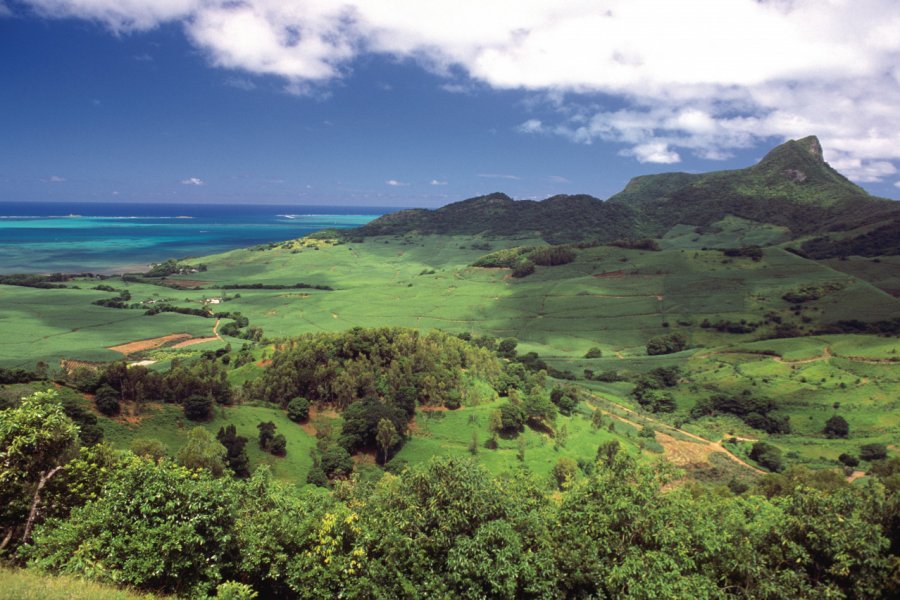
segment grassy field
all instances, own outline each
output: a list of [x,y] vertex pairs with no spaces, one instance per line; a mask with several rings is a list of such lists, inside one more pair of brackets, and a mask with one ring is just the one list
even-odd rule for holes
[[[594,429],[590,421],[590,412],[582,405],[583,412],[569,417],[558,415],[555,423],[556,435],[552,436],[546,432],[528,428],[516,439],[497,438],[498,449],[487,449],[484,444],[491,436],[488,425],[490,415],[502,402],[498,402],[452,411],[418,411],[412,428],[413,436],[393,460],[412,465],[421,463],[436,455],[474,456],[491,471],[496,474],[523,466],[537,475],[549,477],[558,459],[565,456],[576,460],[593,461],[600,443],[618,439],[625,450],[635,454],[641,453],[633,436],[636,432],[622,426],[617,433],[610,433],[606,428]],[[521,446],[524,446],[523,459],[519,458]],[[478,451],[472,453],[473,440]],[[561,430],[565,432],[563,436],[558,435]]]
[[[681,366],[684,380],[673,392],[678,408],[673,415],[659,417],[667,424],[685,420],[697,400],[714,393],[748,390],[777,401],[780,411],[792,418],[793,434],[772,437],[793,462],[829,467],[840,452],[857,453],[860,443],[879,442],[894,445],[900,441],[898,416],[897,339],[871,336],[822,336],[767,340],[779,320],[807,334],[823,324],[844,319],[885,320],[900,315],[900,300],[883,290],[895,284],[891,258],[877,263],[865,258],[817,264],[775,247],[767,247],[761,260],[733,257],[705,247],[779,243],[783,230],[730,219],[702,232],[679,226],[668,233],[659,252],[600,246],[579,250],[573,263],[538,270],[526,279],[511,279],[509,269],[472,268],[468,265],[491,250],[538,243],[533,239],[485,239],[475,236],[396,236],[349,243],[308,239],[259,249],[242,249],[202,259],[208,271],[173,278],[205,289],[178,289],[111,279],[103,283],[129,291],[133,302],[164,302],[197,309],[211,298],[224,299],[213,310],[242,313],[271,338],[318,331],[341,331],[356,326],[402,326],[518,338],[520,353],[535,351],[552,366],[573,373],[615,371],[632,377],[660,366]],[[103,362],[121,357],[111,346],[179,333],[195,338],[210,338],[215,319],[168,313],[145,317],[144,310],[103,308],[90,303],[116,294],[91,289],[98,282],[80,279],[61,291],[0,286],[0,317],[9,341],[0,346],[0,366],[32,366],[40,359],[55,367],[61,358]],[[414,465],[437,453],[467,454],[474,434],[480,445],[477,457],[495,471],[518,466],[519,442],[502,440],[497,451],[484,449],[490,404],[451,413],[418,415],[414,436],[396,458]],[[251,463],[269,462],[280,479],[302,482],[309,468],[313,437],[274,409],[244,406],[222,409],[208,426],[212,430],[233,422],[240,433],[255,441],[257,422],[271,419],[288,438],[288,458],[274,459],[251,445]],[[559,418],[570,433],[565,447],[539,431],[525,433],[525,464],[537,473],[547,474],[559,456],[588,457],[612,434],[635,450],[635,439],[592,429],[585,417]],[[137,437],[159,437],[173,453],[183,444],[188,427],[177,407],[159,406],[140,416],[140,423],[104,422],[108,439],[125,448]],[[235,349],[245,342],[233,337],[180,348],[167,345],[128,355],[128,360],[153,359],[157,369],[231,343]],[[734,417],[721,416],[683,424],[685,429],[715,441],[733,435],[754,439],[768,437]],[[665,356],[646,356],[647,340],[675,331],[688,338],[688,350]],[[613,403],[636,409],[629,383],[581,382]],[[261,345],[253,350],[255,362],[229,372],[230,383],[238,385],[259,375],[270,350]],[[837,410],[851,424],[850,440],[827,440],[821,432],[824,421]],[[332,287],[333,291],[314,289],[247,289],[223,291],[221,285],[254,284],[291,286],[299,283]],[[795,307],[781,297],[813,286],[826,292]],[[714,327],[720,322],[753,324],[749,333],[728,333]],[[602,357],[583,358],[589,348],[600,348]]]
[[[238,434],[248,438],[249,442],[246,447],[252,470],[261,464],[268,464],[276,478],[292,482],[303,482],[312,464],[309,452],[315,445],[315,439],[304,431],[299,425],[289,420],[283,411],[271,408],[252,406],[217,407],[213,420],[199,425],[215,434],[222,427],[234,424]],[[177,406],[155,404],[145,408],[138,417],[124,417],[113,419],[99,418],[106,440],[118,448],[128,448],[135,439],[142,438],[158,439],[165,444],[170,455],[174,456],[186,442],[188,432],[198,425],[184,418],[181,408]],[[274,422],[278,433],[284,434],[287,440],[287,456],[276,457],[261,450],[257,443],[259,422]]]
[[21,569],[9,569],[0,567],[0,600],[150,600],[167,598],[153,594],[132,592],[87,581],[73,577],[52,575]]

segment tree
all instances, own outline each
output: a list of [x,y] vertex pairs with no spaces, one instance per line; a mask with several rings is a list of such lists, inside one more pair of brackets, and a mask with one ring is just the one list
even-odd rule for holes
[[166,457],[169,453],[164,443],[157,439],[145,438],[136,438],[131,442],[130,447],[132,453],[138,456],[144,457],[156,461]]
[[336,444],[332,443],[326,446],[322,451],[318,459],[319,464],[324,473],[329,479],[342,478],[349,476],[353,469],[353,462],[352,457],[346,449]]
[[687,345],[687,338],[682,334],[677,332],[672,334],[651,338],[647,343],[646,350],[648,355],[659,355],[679,352],[685,349]]
[[844,418],[838,415],[834,415],[826,421],[826,422],[823,432],[828,438],[846,438],[849,434],[849,424]]
[[226,448],[209,432],[201,427],[195,427],[188,433],[188,440],[184,447],[177,453],[176,460],[179,464],[189,469],[208,469],[216,478],[224,474],[225,466]]
[[553,476],[559,489],[562,490],[567,488],[573,482],[578,470],[578,463],[569,457],[560,457],[557,461],[553,469]]
[[310,405],[308,400],[303,397],[295,397],[288,403],[287,410],[287,414],[288,418],[295,422],[301,422],[307,420],[309,416],[309,411]]
[[276,425],[271,421],[269,422],[260,422],[257,426],[259,432],[258,441],[260,449],[268,451],[275,435]]
[[774,472],[779,472],[783,470],[783,464],[782,453],[780,449],[770,444],[763,442],[755,442],[751,449],[749,457],[767,469]]
[[250,476],[249,461],[245,447],[248,441],[246,437],[237,435],[235,425],[231,424],[226,427],[220,428],[217,434],[217,439],[226,449],[225,463],[238,478],[246,478]]
[[557,411],[556,405],[545,395],[542,389],[534,389],[532,392],[526,395],[523,403],[523,407],[528,421],[537,426],[547,426],[555,420]]
[[506,358],[515,358],[518,341],[514,338],[505,338],[500,341],[498,345],[498,354]]
[[286,455],[287,452],[286,447],[286,439],[284,435],[280,433],[275,434],[271,441],[269,448],[269,452],[274,455],[282,457]]
[[6,549],[15,538],[15,542],[27,542],[42,509],[41,492],[47,484],[76,453],[78,446],[78,429],[57,402],[56,391],[37,392],[23,399],[17,407],[0,411],[0,525],[3,529],[0,552]]
[[230,478],[214,479],[207,470],[192,471],[166,460],[156,463],[133,456],[115,470],[101,495],[95,500],[73,510],[70,518],[64,521],[49,521],[35,530],[35,542],[28,547],[26,555],[31,566],[43,570],[69,573],[106,582],[186,597],[205,598],[233,567],[233,562],[238,554],[236,517],[239,485]]
[[500,417],[500,428],[499,433],[507,435],[515,435],[523,431],[527,416],[525,410],[521,404],[510,401],[501,405],[499,409]]
[[866,461],[870,461],[881,460],[887,457],[887,448],[884,444],[876,443],[871,444],[865,444],[860,447],[859,459]]
[[212,400],[209,396],[197,395],[192,395],[184,401],[183,411],[186,418],[193,421],[208,421],[212,416]]
[[838,461],[844,465],[851,468],[855,467],[859,465],[859,459],[852,455],[845,453],[839,454]]
[[383,466],[389,458],[390,450],[400,441],[400,437],[394,425],[390,420],[383,418],[379,420],[377,427],[376,440],[380,453],[380,462]]
[[535,265],[532,261],[525,259],[515,265],[512,272],[512,277],[518,278],[522,278],[532,274],[535,272]]
[[107,416],[114,416],[120,413],[119,393],[109,385],[102,385],[97,389],[94,400],[98,410],[103,414]]

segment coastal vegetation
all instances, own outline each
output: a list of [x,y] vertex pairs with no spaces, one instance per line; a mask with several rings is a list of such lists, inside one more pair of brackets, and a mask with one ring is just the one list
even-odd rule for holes
[[[50,582],[77,577],[142,592],[190,597],[595,597],[888,598],[897,596],[898,533],[900,306],[892,245],[881,255],[816,261],[804,245],[819,238],[860,240],[892,211],[828,169],[810,139],[788,143],[748,170],[705,175],[674,174],[637,179],[607,204],[582,196],[519,203],[497,194],[431,210],[387,215],[366,227],[192,259],[166,261],[141,274],[24,276],[0,279],[0,317],[8,326],[0,354],[0,556],[21,570],[0,572],[13,590],[38,571]],[[791,217],[804,206],[808,223]]]

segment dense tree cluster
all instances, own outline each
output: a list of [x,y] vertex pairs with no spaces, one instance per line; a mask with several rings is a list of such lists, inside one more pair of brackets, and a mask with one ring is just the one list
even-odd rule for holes
[[641,406],[653,412],[674,412],[676,405],[673,395],[666,390],[677,386],[681,371],[679,367],[659,367],[638,378],[631,394]]
[[[66,506],[38,526],[16,556],[33,567],[153,591],[201,598],[227,581],[238,581],[267,597],[350,597],[557,598],[561,597],[890,598],[898,592],[892,566],[898,558],[898,461],[883,461],[876,475],[862,486],[800,472],[774,476],[738,497],[688,485],[671,485],[676,473],[662,465],[640,465],[616,444],[606,444],[589,470],[561,459],[553,470],[553,483],[520,471],[496,479],[474,461],[439,457],[419,467],[373,481],[347,480],[330,492],[299,490],[274,481],[265,466],[248,479],[215,478],[208,468],[190,469],[169,461],[97,452],[72,459],[74,428],[61,417],[27,421],[0,411],[0,452],[9,453],[17,436],[34,436],[44,458],[31,469],[34,457],[18,454],[28,465],[5,466],[0,476],[60,468],[60,483],[47,497]],[[30,498],[35,482],[23,482],[11,495]],[[24,516],[5,513],[4,528]],[[97,473],[85,495],[81,481]]]
[[762,398],[754,395],[747,389],[738,394],[716,394],[710,397],[699,400],[691,410],[691,415],[696,418],[717,413],[727,413],[740,417],[745,423],[751,427],[775,434],[782,433],[790,433],[791,429],[789,416],[774,414],[778,407],[774,401],[768,398]]
[[165,372],[152,371],[141,365],[128,366],[123,362],[112,363],[101,369],[79,369],[67,374],[68,382],[82,392],[95,393],[95,403],[99,411],[111,416],[119,413],[122,402],[131,402],[138,406],[150,401],[159,401],[183,405],[186,418],[202,422],[211,418],[213,403],[228,404],[232,401],[232,392],[227,379],[227,371],[224,365],[213,355],[190,364],[174,364],[170,370]]
[[248,386],[248,395],[287,407],[292,398],[304,397],[313,405],[330,405],[343,410],[359,400],[373,399],[397,407],[412,416],[417,404],[429,406],[442,406],[457,401],[460,395],[467,392],[467,377],[494,381],[500,374],[501,364],[492,352],[445,333],[436,331],[423,334],[411,329],[396,328],[354,329],[336,334],[310,334],[283,341],[262,378]]
[[681,333],[676,332],[671,334],[656,337],[652,338],[647,342],[646,349],[648,355],[659,355],[675,353],[684,350],[687,346],[687,338]]

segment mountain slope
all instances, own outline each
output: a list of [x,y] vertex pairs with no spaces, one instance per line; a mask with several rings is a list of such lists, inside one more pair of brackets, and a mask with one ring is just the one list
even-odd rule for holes
[[798,140],[791,140],[773,149],[757,164],[747,168],[701,174],[669,173],[633,178],[623,191],[604,202],[587,195],[560,195],[541,201],[516,201],[501,192],[453,203],[436,210],[414,209],[386,215],[355,231],[362,236],[411,233],[515,235],[533,233],[552,243],[592,240],[606,241],[630,237],[660,237],[676,225],[708,226],[730,216],[787,228],[791,239],[819,236],[809,248],[821,257],[855,252],[870,255],[900,251],[900,202],[873,197],[825,163],[819,139],[813,136]]
[[609,199],[610,204],[623,204],[640,210],[655,231],[660,234],[676,224],[709,225],[729,215],[786,227],[796,236],[833,230],[846,230],[874,223],[888,216],[900,217],[900,203],[871,196],[824,162],[821,146],[817,138],[811,136],[800,140],[791,140],[773,149],[759,163],[748,168],[694,175],[678,173],[645,176],[633,179],[624,190]]
[[435,210],[413,209],[385,215],[354,231],[363,236],[400,234],[413,232],[425,234],[484,234],[506,236],[535,233],[552,243],[596,238],[606,240],[637,236],[639,218],[634,209],[625,205],[613,205],[588,195],[558,195],[540,202],[527,200],[517,201],[502,193],[495,193],[454,203]]

